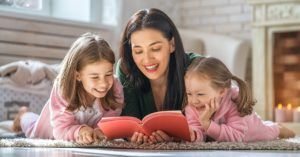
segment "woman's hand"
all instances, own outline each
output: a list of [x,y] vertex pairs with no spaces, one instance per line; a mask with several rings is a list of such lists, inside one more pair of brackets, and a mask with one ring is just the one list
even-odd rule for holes
[[131,138],[129,139],[132,143],[143,144],[143,143],[147,143],[149,138],[147,138],[149,137],[143,134],[144,133],[135,132]]
[[168,142],[173,141],[173,137],[171,137],[164,132],[160,130],[159,130],[152,132],[152,135],[150,137],[150,141],[148,142],[153,143],[164,142]]
[[86,126],[84,126],[80,128],[78,138],[77,136],[76,142],[82,144],[89,144],[93,142],[94,142],[93,133],[94,135],[94,129],[90,127]]
[[199,120],[201,125],[202,125],[205,130],[207,130],[210,124],[212,116],[217,110],[218,108],[219,110],[219,106],[220,100],[216,99],[218,98],[214,98],[210,100],[210,103],[206,104],[205,103],[205,108],[203,112],[199,113]]

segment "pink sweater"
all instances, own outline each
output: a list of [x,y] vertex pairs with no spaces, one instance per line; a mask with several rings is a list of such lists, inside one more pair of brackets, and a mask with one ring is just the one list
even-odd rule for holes
[[215,112],[215,113],[211,119],[210,127],[205,132],[198,120],[198,114],[196,110],[192,105],[188,105],[185,109],[185,114],[189,125],[196,133],[196,141],[204,141],[208,135],[217,141],[228,141],[247,142],[254,141],[273,140],[277,138],[279,134],[279,128],[277,124],[269,121],[262,121],[261,119],[255,112],[250,115],[244,117],[240,117],[235,103],[231,100],[236,98],[238,94],[238,88],[233,87],[227,91],[226,95],[221,101],[219,110]]
[[[75,112],[65,111],[68,104],[61,96],[58,89],[55,87],[53,87],[50,97],[48,101],[44,107],[37,121],[29,126],[21,127],[28,129],[23,130],[27,137],[35,138],[52,139],[66,140],[71,141],[75,141],[76,138],[81,127],[86,126],[86,125],[94,128],[97,127],[97,123],[102,117],[113,116],[119,116],[121,112],[121,108],[114,110],[105,111],[102,107],[98,98],[96,100],[93,106],[95,106],[88,111],[80,112],[73,111]],[[123,90],[122,86],[116,77],[114,83],[115,94],[118,102],[124,102]],[[85,118],[87,113],[90,113],[90,117]],[[95,109],[96,111],[92,111]]]

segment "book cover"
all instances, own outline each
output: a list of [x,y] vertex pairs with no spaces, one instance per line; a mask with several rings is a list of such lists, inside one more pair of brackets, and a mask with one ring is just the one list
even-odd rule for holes
[[155,112],[150,114],[146,116],[141,120],[137,118],[128,116],[110,117],[103,117],[98,124],[98,126],[103,132],[108,139],[124,138],[131,137],[134,132],[140,132],[146,135],[150,136],[153,131],[160,130],[166,133],[170,136],[179,138],[183,140],[190,141],[190,136],[188,124],[186,119],[184,115],[179,111],[161,111]]

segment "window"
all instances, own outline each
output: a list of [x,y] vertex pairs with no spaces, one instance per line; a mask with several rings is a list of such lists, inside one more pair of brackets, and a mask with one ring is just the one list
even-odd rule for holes
[[119,5],[118,6],[119,1],[115,0],[0,0],[0,10],[4,11],[17,12],[24,14],[33,14],[46,16],[61,19],[65,19],[69,20],[85,22],[90,23],[99,23],[105,25],[117,25],[117,18],[119,13],[117,12]]
[[44,15],[48,15],[49,13],[49,4],[48,6],[49,0],[0,0],[0,10],[7,11],[11,11],[15,12],[33,14]]
[[0,0],[0,4],[5,6],[9,6],[11,7],[27,9],[40,10],[42,9],[42,4],[43,0]]

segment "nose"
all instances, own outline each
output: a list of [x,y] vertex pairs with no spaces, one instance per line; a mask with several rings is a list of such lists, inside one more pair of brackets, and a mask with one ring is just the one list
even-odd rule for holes
[[99,89],[103,89],[106,90],[109,84],[107,80],[105,78],[101,78],[100,80],[99,78],[98,84],[97,84]]
[[197,105],[199,103],[198,99],[194,96],[189,96],[189,103],[192,105]]
[[145,63],[149,63],[152,57],[150,52],[148,51],[147,50],[144,54],[144,61]]

